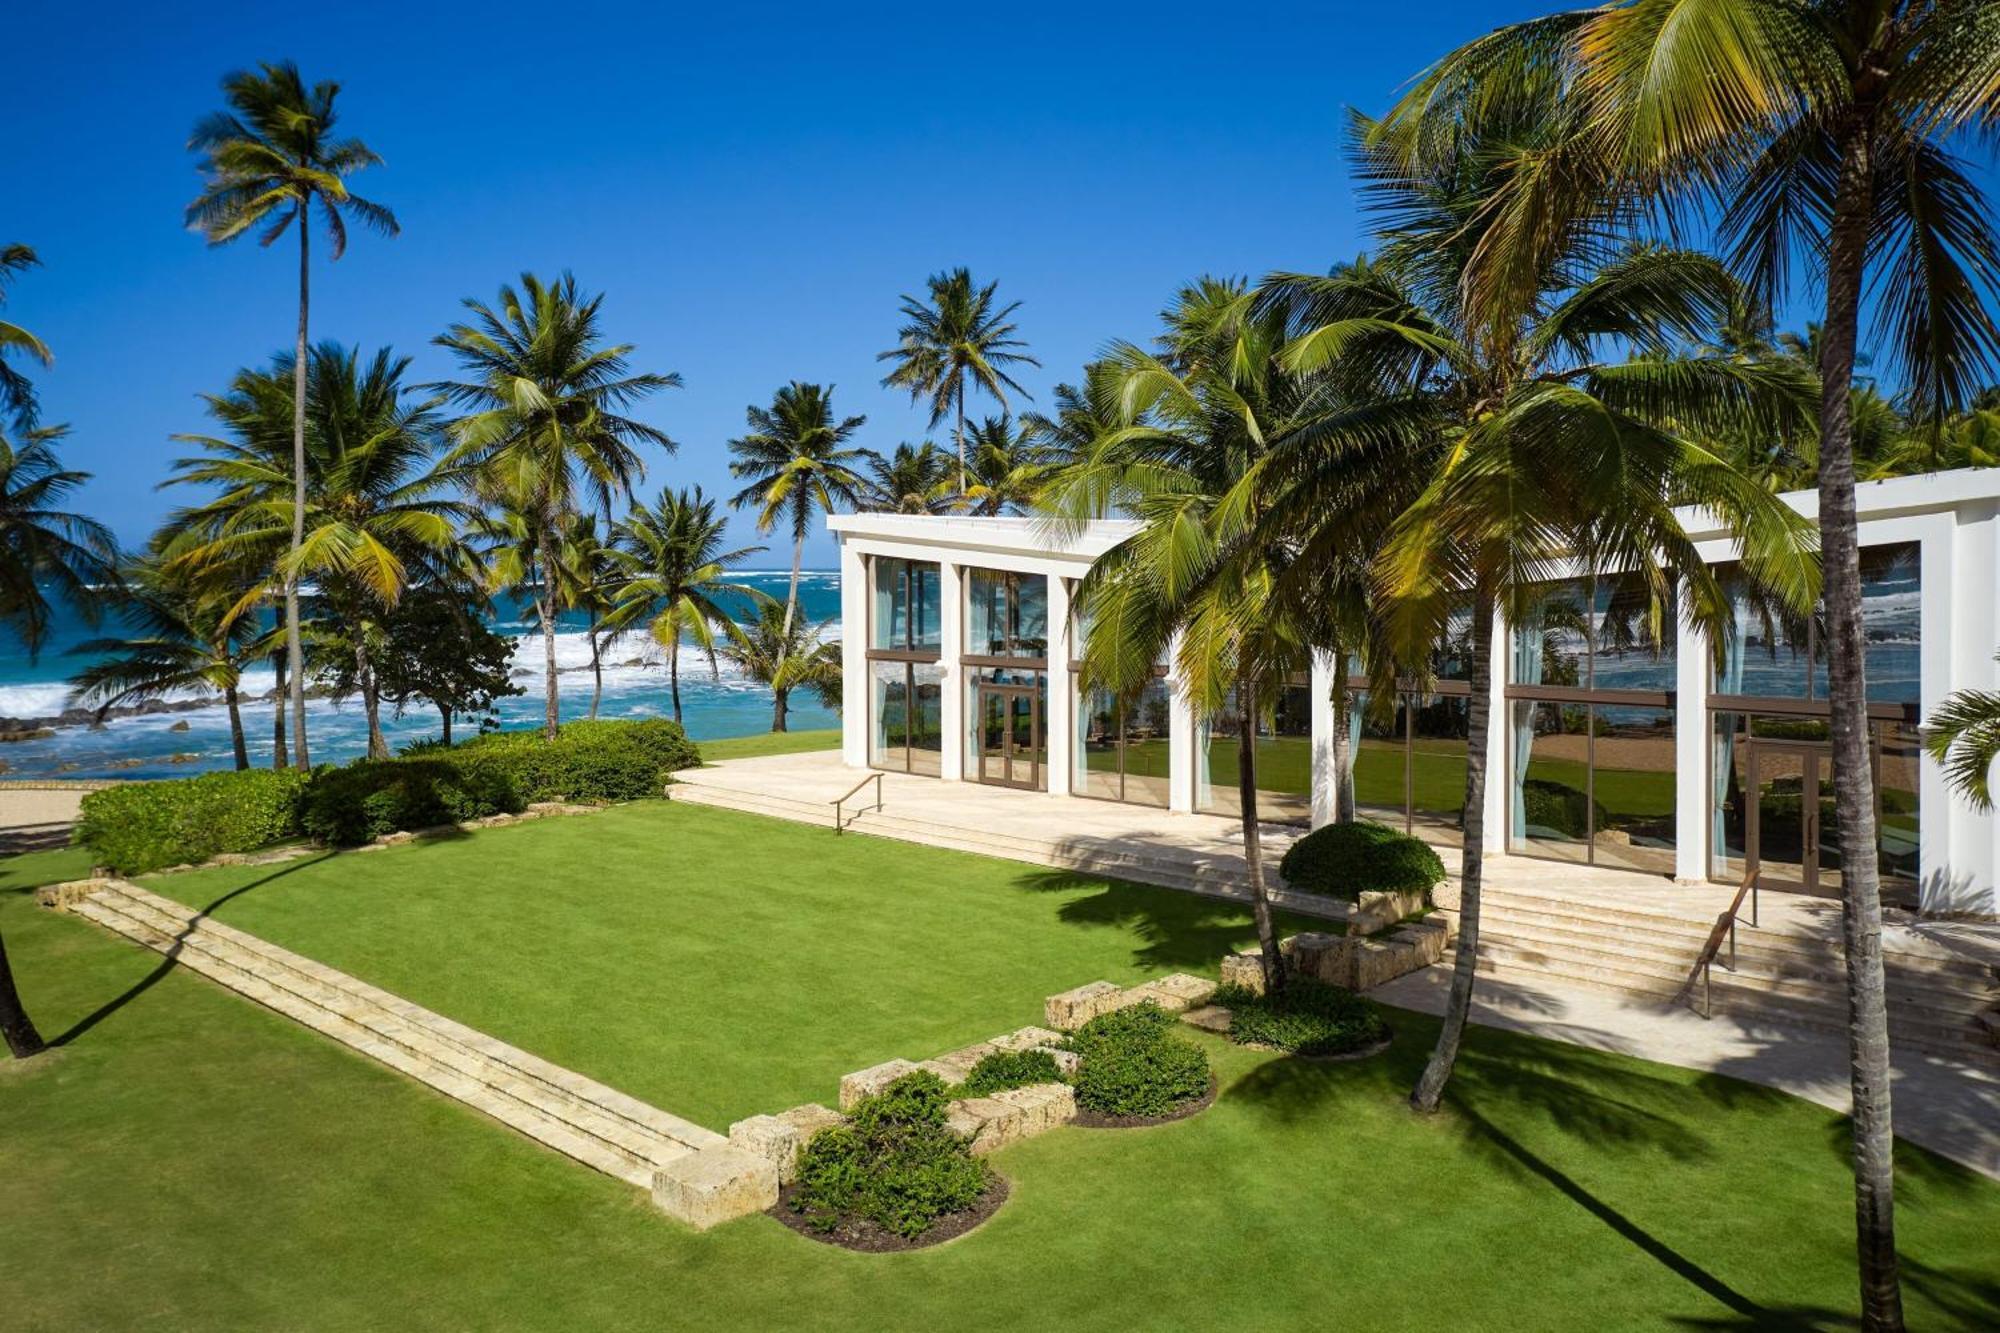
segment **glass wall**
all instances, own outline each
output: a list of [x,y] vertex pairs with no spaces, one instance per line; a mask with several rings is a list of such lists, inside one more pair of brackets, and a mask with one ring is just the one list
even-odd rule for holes
[[[1256,721],[1254,749],[1258,820],[1272,822],[1309,823],[1311,818],[1311,689],[1300,679],[1271,692]],[[1240,719],[1235,691],[1231,691],[1221,712],[1206,723],[1197,753],[1197,810],[1241,818],[1239,779]]]
[[874,556],[871,560],[871,647],[877,649],[927,650],[936,653],[941,646],[941,599],[939,564]]
[[1072,766],[1072,791],[1078,795],[1163,807],[1169,805],[1169,755],[1172,715],[1170,685],[1162,675],[1147,685],[1134,699],[1122,700],[1102,687],[1080,692],[1077,714],[1078,744]]
[[1047,612],[1047,580],[1045,576],[973,568],[968,577],[967,629],[965,651],[976,656],[1046,658],[1048,643]]
[[1047,745],[1045,726],[1048,674],[1039,670],[989,667],[969,673],[966,683],[966,712],[969,733],[964,776],[971,780],[1046,791]]
[[939,564],[870,556],[868,579],[869,764],[874,767],[931,776],[941,773],[942,726],[940,646],[942,593]]

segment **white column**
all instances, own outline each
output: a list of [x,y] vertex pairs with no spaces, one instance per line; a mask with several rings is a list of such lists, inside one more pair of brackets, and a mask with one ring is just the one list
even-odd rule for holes
[[1507,816],[1511,771],[1507,763],[1507,738],[1511,725],[1505,693],[1511,656],[1508,626],[1503,615],[1495,610],[1491,637],[1490,678],[1487,772],[1482,853],[1488,855],[1504,852],[1506,846]]
[[1311,697],[1311,822],[1314,829],[1331,822],[1334,815],[1336,776],[1334,764],[1335,722],[1331,696],[1334,683],[1334,663],[1329,655],[1315,650],[1312,660],[1310,681]]
[[1711,673],[1710,640],[1704,629],[1684,622],[1677,624],[1675,697],[1676,881],[1689,885],[1709,880],[1709,844],[1712,825],[1708,804],[1712,787],[1709,756],[1711,737],[1707,706]]
[[960,566],[944,560],[940,565],[940,665],[943,678],[941,684],[941,778],[946,781],[960,781],[964,775],[968,721],[966,717],[966,669],[959,660],[964,649],[964,606]]
[[[2000,541],[1996,541],[1994,509],[1988,502],[1953,513],[1949,526],[1934,534],[1926,531],[1920,545],[1920,719],[1927,719],[1954,690],[1965,688],[1993,688],[1997,592],[2000,588]],[[2000,832],[1992,815],[1978,812],[1946,788],[1941,767],[1925,758],[1919,769],[1919,890],[1921,906],[1928,911],[1994,912],[1995,870],[2000,861]]]
[[1169,812],[1190,813],[1195,809],[1196,770],[1198,761],[1198,738],[1195,712],[1184,690],[1179,668],[1178,637],[1169,649],[1170,727],[1169,773],[1170,777]]
[[1046,612],[1047,624],[1047,705],[1044,718],[1044,749],[1047,757],[1045,771],[1047,790],[1053,794],[1069,794],[1071,787],[1071,766],[1076,732],[1074,698],[1068,662],[1072,659],[1070,597],[1066,580],[1051,574],[1047,578]]
[[869,696],[871,686],[866,652],[869,635],[869,594],[866,559],[842,538],[840,546],[842,653],[842,757],[846,766],[867,767],[869,750]]

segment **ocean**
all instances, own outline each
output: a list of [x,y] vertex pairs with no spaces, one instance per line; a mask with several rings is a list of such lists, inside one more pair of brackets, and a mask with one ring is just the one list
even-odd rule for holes
[[[226,711],[217,706],[110,719],[101,727],[57,727],[51,736],[0,744],[0,779],[172,777],[234,767]],[[33,660],[14,636],[0,632],[0,718],[57,716],[69,705],[67,678],[93,659],[70,651],[82,642],[123,632],[109,623],[93,629],[67,608],[59,607],[48,644]],[[713,677],[699,652],[684,647],[681,657],[681,691],[686,731],[697,740],[762,733],[771,727],[769,690],[723,666]],[[602,654],[604,685],[600,718],[672,717],[664,651],[642,632],[618,640]],[[496,710],[502,727],[536,726],[544,714],[543,644],[531,608],[503,602],[492,621],[493,628],[516,639],[514,680],[526,693],[502,700]],[[344,762],[366,753],[366,722],[358,696],[345,700],[307,699],[308,731],[314,762]],[[563,718],[582,718],[589,709],[593,685],[585,619],[566,615],[557,639],[558,676]],[[274,687],[273,674],[268,669],[245,672],[242,711],[252,765],[271,765],[273,704],[262,697]],[[826,637],[840,637],[838,571],[807,571],[800,578],[801,613],[812,623],[827,622]],[[399,718],[385,705],[383,727],[393,748],[440,733],[437,711],[418,704]],[[794,731],[837,726],[839,717],[806,692],[794,692],[787,723]],[[783,599],[789,571],[741,572],[735,580]],[[468,735],[473,727],[461,719],[454,723],[454,736]]]

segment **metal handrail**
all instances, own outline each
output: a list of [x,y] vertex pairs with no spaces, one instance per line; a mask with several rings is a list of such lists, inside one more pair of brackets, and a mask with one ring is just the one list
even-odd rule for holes
[[875,799],[872,806],[865,806],[856,811],[857,816],[869,809],[883,809],[883,801],[881,781],[884,774],[876,772],[864,777],[845,793],[829,803],[835,807],[835,829],[837,836],[844,831],[843,804],[871,782],[876,784]]
[[[1704,1019],[1712,1018],[1712,967],[1718,956],[1725,936],[1729,942],[1730,955],[1725,967],[1733,973],[1736,969],[1737,955],[1736,925],[1746,894],[1751,902],[1751,926],[1758,926],[1758,869],[1749,869],[1728,908],[1719,915],[1688,977],[1674,996],[1675,1003],[1686,999]],[[1702,997],[1700,1006],[1692,1005],[1693,993],[1698,982],[1701,988]]]

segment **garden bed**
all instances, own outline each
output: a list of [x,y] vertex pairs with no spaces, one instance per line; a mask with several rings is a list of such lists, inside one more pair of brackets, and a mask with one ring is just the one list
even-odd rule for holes
[[1072,1124],[1085,1129],[1106,1129],[1110,1130],[1143,1128],[1171,1123],[1197,1115],[1214,1104],[1219,1094],[1220,1082],[1212,1073],[1206,1092],[1164,1113],[1151,1115],[1131,1114],[1109,1114],[1080,1107]]
[[958,1238],[974,1230],[998,1212],[1011,1193],[1007,1178],[994,1171],[984,1192],[971,1208],[942,1216],[917,1237],[905,1237],[867,1218],[846,1218],[829,1230],[821,1230],[795,1207],[800,1188],[796,1182],[785,1186],[768,1214],[793,1231],[812,1240],[863,1253],[893,1253],[930,1248]]

